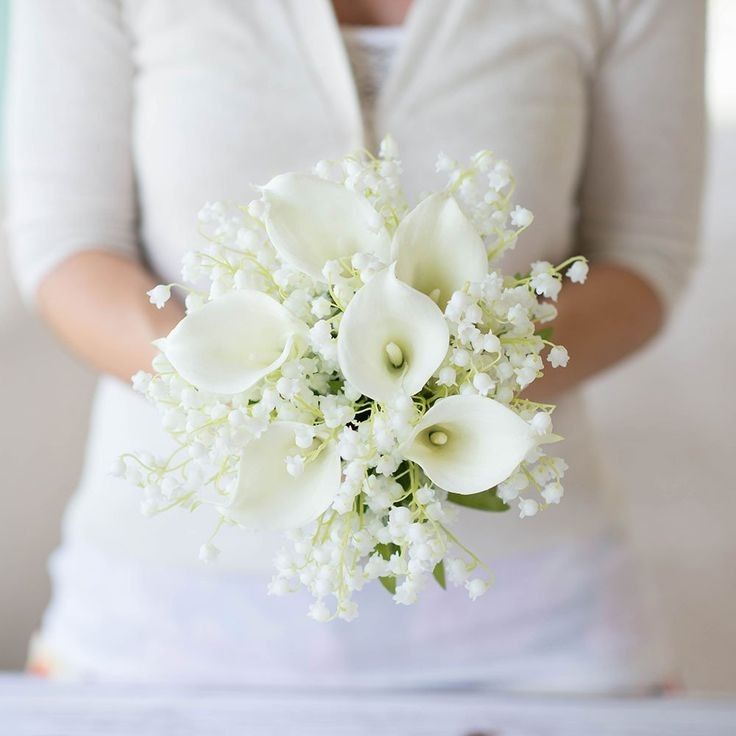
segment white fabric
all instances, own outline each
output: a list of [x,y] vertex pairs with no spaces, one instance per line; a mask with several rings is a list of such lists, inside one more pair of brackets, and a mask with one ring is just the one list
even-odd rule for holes
[[[342,155],[366,142],[357,92],[329,0],[216,0],[204,4],[195,0],[68,0],[29,0],[13,3],[8,100],[9,231],[19,282],[29,300],[42,276],[66,256],[82,248],[105,247],[135,255],[138,240],[162,277],[177,274],[181,252],[192,244],[194,215],[207,199],[249,200],[252,182],[263,184],[280,171],[305,168],[321,157]],[[651,281],[669,303],[688,273],[697,231],[702,160],[704,0],[569,0],[520,6],[515,2],[416,0],[408,13],[404,41],[376,103],[376,134],[391,132],[401,143],[408,189],[413,196],[437,183],[433,170],[437,149],[461,158],[489,145],[510,161],[520,183],[517,198],[536,213],[537,221],[512,261],[526,265],[532,255],[558,258],[571,250],[579,204],[581,247],[594,258],[625,263]]]
[[289,600],[264,595],[269,576],[212,570],[210,574],[193,576],[188,572],[161,565],[142,570],[140,565],[77,539],[67,543],[52,556],[50,571],[61,594],[52,599],[42,632],[31,653],[31,665],[64,679],[166,682],[325,688],[440,687],[484,687],[502,691],[562,693],[643,692],[666,679],[654,641],[642,645],[641,633],[648,625],[636,603],[639,592],[620,540],[607,535],[585,542],[561,542],[537,552],[494,559],[494,590],[470,605],[464,590],[428,587],[414,607],[396,606],[381,586],[369,586],[356,596],[362,611],[357,622],[322,625],[305,616],[310,596],[302,592]]
[[375,132],[375,120],[376,104],[383,86],[388,78],[390,69],[398,48],[404,37],[404,26],[341,26],[342,38],[348,55],[360,102],[362,117],[364,122],[366,145],[374,149],[378,142]]
[[[328,0],[255,0],[249,1],[145,0],[24,0],[14,4],[9,106],[10,231],[18,277],[29,301],[40,279],[69,254],[85,248],[106,247],[147,259],[164,280],[176,280],[181,254],[195,243],[195,213],[206,200],[249,200],[251,182],[264,183],[280,171],[306,168],[316,160],[372,143],[340,33]],[[415,0],[370,122],[377,138],[389,131],[400,141],[410,196],[439,184],[432,165],[439,150],[460,158],[489,145],[510,160],[519,182],[518,197],[538,218],[507,264],[512,271],[540,257],[558,261],[574,250],[627,265],[654,284],[669,304],[688,274],[696,231],[701,170],[703,3],[692,0],[561,0],[551,3]],[[436,592],[423,608],[396,610],[387,595],[375,601],[379,611],[350,625],[311,629],[303,646],[292,650],[293,628],[261,630],[271,611],[300,622],[305,601],[266,599],[259,580],[270,564],[275,538],[227,529],[220,539],[223,563],[217,568],[200,568],[195,552],[215,523],[206,513],[140,517],[136,493],[106,474],[110,461],[121,449],[165,446],[154,411],[119,382],[103,377],[98,390],[83,477],[64,521],[64,540],[54,571],[56,596],[44,625],[58,651],[81,657],[101,678],[116,671],[115,657],[105,664],[102,630],[89,630],[85,641],[76,640],[74,614],[91,607],[97,623],[120,603],[121,587],[115,585],[116,559],[141,580],[137,606],[162,606],[142,639],[120,621],[113,639],[163,647],[155,661],[171,676],[214,671],[224,650],[201,647],[187,664],[176,660],[191,627],[189,591],[210,590],[215,613],[207,620],[223,640],[239,638],[237,652],[258,646],[258,637],[288,645],[270,650],[283,678],[313,667],[320,642],[328,656],[346,657],[353,640],[374,641],[388,629],[380,617],[399,616],[441,651],[449,622],[467,632],[465,658],[426,662],[424,648],[411,647],[403,666],[436,682],[491,675],[494,647],[503,646],[513,627],[516,646],[503,666],[531,682],[539,673],[526,665],[544,649],[539,640],[587,642],[590,632],[609,626],[612,638],[637,639],[643,655],[635,659],[614,646],[587,660],[581,671],[597,670],[603,689],[658,676],[649,629],[619,617],[618,578],[589,550],[617,524],[579,396],[565,396],[555,416],[557,430],[568,438],[560,448],[572,467],[563,504],[529,520],[462,511],[457,531],[509,585],[480,604]],[[564,548],[566,562],[555,569],[553,584],[575,588],[563,603],[547,596],[547,581],[513,559],[556,560]],[[376,647],[374,669],[387,679],[397,672],[396,650]],[[240,658],[228,677],[243,680],[260,676],[259,656]],[[228,624],[219,613],[228,608],[228,590],[242,590],[242,617]],[[80,588],[86,576],[108,586],[107,603]],[[577,620],[577,634],[561,634],[551,622]],[[180,584],[158,598],[162,575]],[[546,687],[553,690],[561,664],[547,671]],[[171,619],[182,622],[171,640],[162,636]],[[532,616],[514,617],[514,607],[538,607]],[[568,688],[586,688],[587,674],[566,682]],[[444,616],[425,614],[432,606],[443,606]],[[101,575],[96,558],[112,561]],[[135,676],[152,674],[141,665]]]

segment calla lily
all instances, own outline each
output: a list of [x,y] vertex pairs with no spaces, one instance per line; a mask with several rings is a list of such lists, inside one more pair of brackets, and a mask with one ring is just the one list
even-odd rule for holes
[[443,193],[428,196],[405,217],[395,232],[392,248],[392,258],[396,264],[396,276],[411,286],[428,295],[443,309],[454,291],[461,289],[468,282],[481,281],[488,271],[488,261],[485,247],[476,229],[463,213],[452,195]]
[[415,461],[436,485],[447,491],[459,494],[472,494],[491,488],[509,477],[536,442],[532,428],[512,410],[492,399],[475,395],[459,395],[438,400],[424,415],[415,427],[404,451],[405,458]]
[[346,309],[339,327],[337,342],[338,361],[342,372],[347,381],[363,394],[379,402],[388,402],[400,393],[412,395],[424,386],[445,357],[449,342],[449,331],[442,312],[430,298],[397,279],[391,267],[378,273],[356,293]]
[[185,317],[160,344],[163,352],[179,374],[197,388],[215,393],[232,394],[246,390],[282,364],[290,354],[295,340],[303,328],[284,307],[266,294],[255,290],[242,290],[229,293],[210,302]]
[[322,270],[326,262],[360,252],[370,253],[388,263],[390,252],[390,240],[379,215],[365,198],[341,185],[309,175],[291,173],[276,176],[262,190],[269,206],[265,218],[267,233],[275,248],[282,258],[317,281],[324,281]]
[[312,522],[328,509],[340,487],[341,475],[341,462],[336,443],[329,442],[316,457],[306,462],[302,473],[295,477],[287,472],[285,458],[300,452],[295,445],[295,430],[303,425],[290,422],[278,422],[269,426],[263,434],[244,448],[241,455],[237,489],[229,504],[219,509],[226,518],[245,528],[266,531],[278,531],[296,528]]

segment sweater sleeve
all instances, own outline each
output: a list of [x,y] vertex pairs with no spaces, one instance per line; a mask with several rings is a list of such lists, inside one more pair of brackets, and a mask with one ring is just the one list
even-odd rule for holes
[[5,147],[7,204],[6,226],[13,268],[23,297],[32,304],[39,282],[67,257],[85,249],[109,250],[135,259],[138,255],[134,180],[130,149],[132,65],[129,41],[122,22],[120,3],[113,0],[17,0],[12,4]]
[[591,261],[623,265],[647,280],[660,296],[666,308],[670,308],[682,290],[695,261],[699,227],[704,155],[704,52],[705,4],[703,0],[622,0],[616,6],[618,12],[592,81],[588,151],[580,190],[578,232],[579,246]]

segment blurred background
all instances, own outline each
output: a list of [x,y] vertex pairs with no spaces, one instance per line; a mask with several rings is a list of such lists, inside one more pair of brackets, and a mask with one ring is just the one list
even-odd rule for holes
[[[610,469],[617,479],[631,535],[653,595],[659,599],[663,627],[671,641],[687,687],[700,692],[736,692],[736,474],[733,470],[734,454],[732,371],[736,358],[733,282],[736,264],[736,0],[710,0],[708,86],[711,127],[702,242],[702,261],[689,291],[662,337],[644,353],[589,385],[590,399]],[[58,542],[60,515],[77,482],[94,376],[60,349],[39,322],[23,308],[11,281],[4,244],[0,239],[0,481],[2,531],[0,535],[0,670],[22,668],[28,640],[49,598],[46,557]],[[0,49],[4,47],[7,16],[5,2],[0,2]]]

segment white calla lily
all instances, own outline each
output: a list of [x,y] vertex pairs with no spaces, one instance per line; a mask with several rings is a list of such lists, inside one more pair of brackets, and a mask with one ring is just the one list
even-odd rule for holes
[[492,399],[475,395],[459,395],[440,399],[427,411],[415,427],[404,451],[405,457],[417,463],[435,484],[446,491],[462,494],[476,493],[492,488],[509,477],[536,442],[532,428],[512,410]]
[[306,462],[302,471],[296,478],[287,471],[286,457],[303,452],[295,445],[295,431],[304,425],[291,422],[276,422],[268,427],[260,437],[247,445],[241,453],[238,483],[235,494],[228,505],[220,508],[221,513],[228,519],[247,529],[263,531],[279,531],[301,527],[315,520],[328,509],[340,487],[341,477],[341,462],[336,442],[328,442],[314,458]]
[[178,373],[197,388],[216,393],[231,394],[244,391],[280,366],[288,357],[297,338],[304,328],[287,309],[263,292],[252,290],[234,291],[207,303],[184,318],[159,345]]
[[380,216],[365,198],[341,185],[311,175],[290,173],[276,176],[262,190],[269,207],[264,219],[269,238],[282,258],[317,281],[324,281],[323,268],[328,261],[352,255],[358,252],[370,253],[387,263],[390,255],[390,240]]
[[446,356],[449,342],[449,330],[443,314],[430,298],[397,279],[391,267],[378,273],[356,293],[346,309],[339,327],[337,342],[338,361],[342,372],[348,382],[363,394],[377,401],[387,403],[401,393],[413,395],[423,387]]
[[395,232],[392,247],[392,258],[396,264],[396,276],[411,286],[428,295],[443,309],[454,291],[462,289],[466,283],[480,281],[488,273],[488,261],[485,247],[476,229],[463,213],[452,195],[444,193],[432,194],[418,204],[403,220]]

